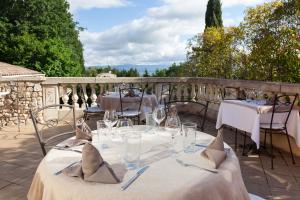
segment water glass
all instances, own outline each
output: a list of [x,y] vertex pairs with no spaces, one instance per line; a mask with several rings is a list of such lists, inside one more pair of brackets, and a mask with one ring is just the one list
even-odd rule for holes
[[176,152],[175,147],[175,138],[180,132],[181,126],[179,117],[176,115],[171,115],[173,116],[168,116],[165,123],[165,130],[171,135],[171,139],[172,153],[174,153]]
[[156,127],[156,123],[154,119],[153,118],[153,114],[151,113],[145,113],[146,121],[146,132],[149,133],[154,133],[154,131],[151,131]]
[[122,118],[124,119],[119,119],[116,126],[117,128],[118,136],[116,136],[123,140],[126,133],[133,128],[133,124],[132,120],[131,120],[127,118]]
[[107,131],[107,127],[104,121],[103,120],[99,120],[98,122],[97,120],[97,141],[100,146],[100,149],[103,149],[108,148],[107,141],[107,134],[106,136]]
[[183,123],[182,125],[182,129],[184,138],[183,142],[184,152],[187,153],[191,153],[195,152],[196,148],[195,149],[196,137],[196,130],[197,124],[195,123],[190,122],[186,123]]
[[124,150],[123,160],[125,165],[126,165],[127,169],[133,170],[138,168],[140,163],[141,145],[141,132],[137,131],[130,131],[125,135],[124,148],[125,152]]

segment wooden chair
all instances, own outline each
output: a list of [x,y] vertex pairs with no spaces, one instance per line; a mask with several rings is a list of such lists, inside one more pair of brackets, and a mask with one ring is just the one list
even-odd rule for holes
[[42,150],[43,155],[45,156],[47,152],[46,148],[51,147],[57,144],[67,138],[75,135],[76,128],[75,119],[75,113],[74,106],[70,105],[55,104],[55,105],[44,106],[44,107],[29,111],[35,130],[38,141]]
[[[293,164],[295,164],[295,160],[293,154],[290,142],[290,140],[287,128],[287,124],[292,110],[295,104],[296,99],[298,98],[298,94],[294,94],[296,95],[275,95],[272,107],[272,112],[271,116],[270,123],[261,123],[260,125],[260,129],[263,130],[265,135],[264,140],[264,148],[266,144],[266,134],[269,133],[270,135],[270,141],[271,165],[271,169],[273,169],[273,146],[272,135],[275,134],[279,133],[283,133],[286,135]],[[277,123],[274,121],[274,117],[279,114],[281,115],[285,115],[282,123]]]
[[172,101],[166,102],[165,106],[166,112],[167,114],[169,109],[171,105],[175,105],[176,107],[182,105],[195,105],[200,108],[199,114],[202,115],[202,116],[199,123],[197,123],[198,125],[198,129],[199,127],[201,131],[204,131],[204,128],[206,119],[207,111],[209,103],[209,101],[206,101],[205,103],[193,101],[187,101],[189,100],[183,101],[179,101],[175,100],[177,101]]
[[[141,109],[144,95],[145,88],[129,87],[127,88],[121,88],[119,89],[120,105],[121,109],[120,112],[117,112],[118,117],[123,118],[129,118],[133,120],[135,122],[136,120],[138,125],[140,122]],[[137,96],[131,97],[130,96],[126,97],[124,96],[131,92],[134,91],[135,91],[135,95],[138,90],[141,93]],[[137,105],[137,108],[133,108],[133,105]]]

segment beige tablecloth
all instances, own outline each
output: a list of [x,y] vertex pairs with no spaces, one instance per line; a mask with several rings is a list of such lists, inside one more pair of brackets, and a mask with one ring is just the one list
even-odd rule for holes
[[[143,134],[142,151],[142,165],[150,165],[149,169],[136,180],[129,188],[124,191],[120,190],[123,183],[118,184],[105,184],[86,182],[78,178],[70,177],[61,174],[57,176],[53,174],[74,161],[80,160],[81,155],[77,153],[67,151],[51,150],[41,162],[37,170],[28,194],[28,200],[36,200],[40,199],[47,200],[53,200],[80,199],[85,200],[89,199],[106,200],[167,200],[197,200],[201,199],[210,200],[225,200],[223,199],[238,200],[249,199],[241,174],[238,160],[233,151],[229,152],[227,158],[220,166],[217,174],[205,171],[195,167],[185,167],[176,162],[176,158],[186,162],[201,166],[207,166],[207,161],[200,157],[201,149],[195,153],[186,154],[182,152],[175,158],[170,156],[168,146],[170,139],[170,135],[165,132],[161,132],[151,135]],[[120,157],[122,150],[120,143],[116,142],[109,144],[110,148],[101,151],[103,158],[111,164],[120,162]],[[199,132],[197,135],[197,142],[203,144],[208,144],[213,140],[212,136]],[[124,178],[124,183],[131,178],[135,173],[135,171],[128,171]],[[177,150],[180,150],[181,136],[176,138]],[[140,126],[134,128],[142,131],[146,127]],[[99,146],[96,142],[95,138],[94,145]]]
[[[249,103],[244,101],[234,100],[224,101],[220,104],[216,126],[217,130],[224,124],[237,128],[240,130],[245,131],[251,134],[251,138],[256,144],[258,149],[260,145],[260,123],[271,123],[271,118],[272,112],[269,112],[272,106],[266,105],[258,105],[253,103]],[[299,110],[293,109],[291,112],[287,125],[287,129],[289,134],[294,138],[298,147],[300,147],[300,123]],[[276,113],[274,116],[274,123],[283,123],[286,118],[287,113]]]

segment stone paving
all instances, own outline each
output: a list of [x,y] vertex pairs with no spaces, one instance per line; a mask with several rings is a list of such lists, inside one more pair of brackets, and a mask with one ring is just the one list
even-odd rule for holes
[[[35,137],[33,128],[30,124],[21,128],[21,133],[18,132],[16,127],[6,128],[0,131],[0,200],[13,200],[26,199],[26,195],[31,184],[32,178],[39,163],[43,157],[38,143]],[[249,192],[260,196],[264,198],[276,200],[281,199],[300,199],[300,157],[296,157],[296,164],[293,165],[289,154],[275,149],[274,171],[270,169],[270,158],[264,155],[252,157],[241,156],[241,149],[240,147],[236,153],[239,158],[242,172],[245,184]],[[224,132],[225,143],[226,142],[233,147],[234,142],[233,138],[234,134],[231,130],[227,129]],[[216,131],[214,128],[215,122],[208,121],[205,128],[205,132],[216,136]],[[242,138],[240,134],[238,138],[240,145],[242,142]]]

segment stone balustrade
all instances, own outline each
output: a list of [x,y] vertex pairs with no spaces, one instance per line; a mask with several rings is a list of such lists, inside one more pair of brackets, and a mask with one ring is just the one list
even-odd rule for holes
[[[171,99],[181,100],[186,99],[196,101],[209,101],[210,103],[208,114],[210,118],[215,118],[218,110],[219,101],[221,101],[225,91],[227,96],[234,98],[238,95],[238,92],[243,90],[250,97],[254,97],[258,94],[266,94],[270,96],[273,93],[300,93],[300,84],[292,84],[273,82],[252,81],[240,80],[235,80],[208,78],[180,77],[119,77],[115,78],[99,77],[47,77],[36,79],[29,77],[12,81],[23,83],[32,89],[25,88],[25,93],[18,97],[24,108],[22,112],[18,109],[14,110],[14,113],[24,112],[26,117],[28,113],[28,109],[53,104],[73,104],[78,111],[86,107],[82,105],[82,99],[89,103],[89,106],[97,106],[97,96],[105,91],[113,91],[117,90],[120,84],[130,84],[139,87],[147,87],[147,92],[155,93],[160,103],[161,95],[162,85],[167,85],[171,87]],[[0,91],[6,91],[10,80],[4,79],[0,77]],[[4,101],[0,99],[0,108],[2,116],[5,109],[6,109]],[[12,112],[10,117],[15,116]],[[4,119],[5,122],[10,120]]]

